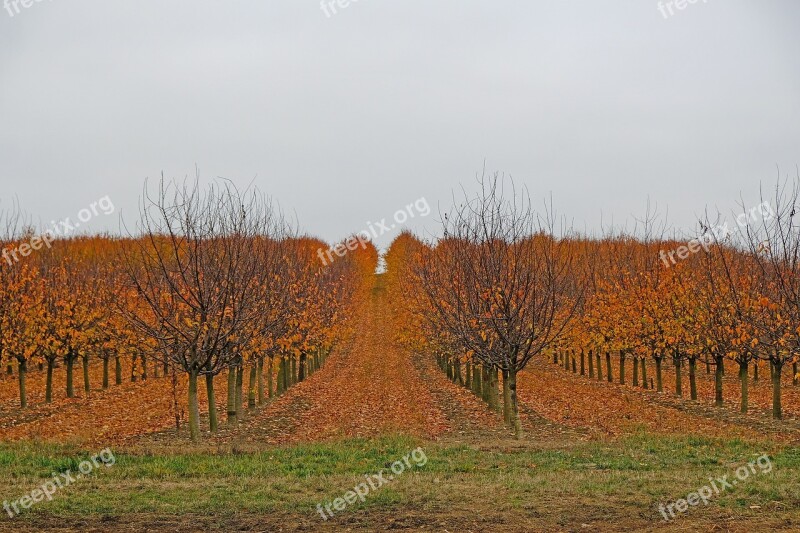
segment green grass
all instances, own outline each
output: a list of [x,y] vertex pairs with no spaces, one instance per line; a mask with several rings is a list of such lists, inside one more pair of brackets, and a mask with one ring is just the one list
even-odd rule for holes
[[[330,502],[362,481],[366,475],[389,469],[392,463],[420,445],[428,458],[425,466],[414,466],[388,484],[341,513],[408,508],[433,511],[466,505],[486,505],[486,495],[493,495],[497,511],[513,515],[551,508],[554,504],[582,506],[586,512],[611,505],[620,513],[636,511],[657,520],[656,504],[675,500],[708,483],[709,476],[733,475],[735,468],[766,452],[772,457],[773,471],[769,474],[755,475],[731,491],[718,495],[710,507],[691,510],[701,514],[724,510],[747,514],[751,505],[768,506],[776,502],[789,509],[800,507],[800,449],[690,437],[666,438],[640,434],[621,441],[579,443],[563,449],[538,449],[519,447],[479,449],[465,445],[446,445],[399,437],[270,448],[260,453],[217,455],[211,452],[162,456],[116,454],[116,464],[59,491],[51,502],[39,502],[18,519],[35,521],[39,517],[123,516],[137,513],[217,515],[281,512],[313,517],[316,504]],[[66,446],[25,443],[0,445],[0,500],[13,501],[41,485],[55,473],[73,469],[91,455]]]

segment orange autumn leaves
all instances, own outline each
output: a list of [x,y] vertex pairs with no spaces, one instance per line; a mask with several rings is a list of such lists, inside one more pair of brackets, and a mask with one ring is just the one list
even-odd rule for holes
[[[747,412],[747,382],[755,364],[772,370],[773,418],[781,418],[781,384],[787,376],[797,384],[800,346],[800,315],[790,287],[800,286],[800,271],[776,258],[765,257],[732,242],[717,242],[667,269],[659,259],[659,249],[677,244],[622,235],[596,240],[574,237],[561,239],[559,253],[571,258],[559,297],[565,302],[549,316],[557,331],[547,343],[540,340],[543,332],[530,328],[530,343],[540,342],[541,352],[565,351],[624,354],[629,365],[635,362],[645,373],[645,361],[655,362],[654,387],[662,391],[662,362],[680,366],[689,361],[693,400],[695,394],[694,367],[700,361],[715,369],[715,404],[724,404],[724,375],[726,361],[739,373],[741,383],[740,410]],[[412,348],[438,357],[443,355],[457,364],[479,361],[478,352],[501,346],[505,340],[496,324],[524,323],[524,314],[514,311],[514,299],[527,278],[518,258],[503,253],[526,239],[499,244],[490,240],[468,241],[475,235],[456,238],[453,232],[445,232],[446,237],[426,244],[407,234],[399,236],[387,255],[389,273],[404,326],[400,337]],[[485,264],[494,269],[498,283],[463,276],[464,272],[485,270]],[[482,252],[487,246],[500,251],[495,257]],[[420,273],[433,264],[438,270],[435,275]],[[454,249],[468,250],[449,262]],[[496,368],[502,372],[507,366],[500,361]]]
[[[121,359],[133,366],[137,358],[144,378],[148,365],[155,363],[156,378],[160,367],[189,374],[189,421],[195,437],[198,427],[197,376],[211,379],[223,371],[251,368],[261,371],[264,358],[295,358],[320,350],[328,351],[353,331],[352,314],[366,293],[362,286],[377,264],[377,252],[372,245],[357,249],[327,268],[317,262],[316,250],[327,245],[313,238],[296,236],[267,201],[256,193],[246,196],[226,184],[203,190],[196,185],[164,185],[157,196],[144,200],[141,235],[124,239],[95,236],[58,240],[20,264],[1,267],[0,358],[4,363],[19,362],[19,392],[21,406],[27,407],[27,365],[34,362],[47,366],[46,403],[52,400],[55,370],[65,367],[67,396],[75,398],[79,380],[87,393],[98,385],[90,366],[103,361],[103,389],[109,387],[109,362],[115,362],[115,384],[121,384]],[[77,366],[83,366],[82,376],[76,376]],[[175,415],[182,411],[175,401]]]

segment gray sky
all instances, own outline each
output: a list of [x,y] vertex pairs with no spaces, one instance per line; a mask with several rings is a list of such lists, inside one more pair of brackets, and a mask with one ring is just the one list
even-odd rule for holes
[[[26,211],[46,222],[71,216],[107,194],[128,222],[135,220],[144,178],[193,176],[196,164],[204,180],[221,175],[244,187],[252,181],[297,216],[304,230],[330,241],[361,229],[424,196],[432,207],[449,204],[452,190],[465,183],[471,189],[482,166],[510,174],[537,198],[553,194],[556,207],[582,228],[598,229],[601,219],[621,222],[643,212],[649,196],[676,226],[690,226],[706,205],[730,211],[742,192],[755,205],[758,183],[774,184],[778,172],[794,175],[800,156],[800,2],[793,0],[701,0],[665,18],[655,0],[575,1],[361,0],[327,17],[317,0],[187,1],[45,0],[10,14],[0,10],[0,197],[6,206],[15,194]],[[82,230],[118,229],[117,216],[95,218]],[[435,229],[433,214],[410,227]]]

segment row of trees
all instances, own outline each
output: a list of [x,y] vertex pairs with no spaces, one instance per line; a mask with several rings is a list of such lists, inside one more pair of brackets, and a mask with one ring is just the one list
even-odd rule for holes
[[[588,357],[590,374],[601,370],[603,356],[609,369],[612,355],[619,357],[622,383],[627,360],[631,362],[634,382],[647,384],[647,360],[655,365],[655,389],[663,391],[663,368],[665,359],[675,366],[677,394],[683,395],[682,369],[688,365],[691,399],[697,399],[696,370],[698,362],[715,371],[716,403],[723,406],[723,379],[726,363],[738,366],[742,390],[741,411],[748,410],[748,374],[754,362],[764,362],[770,366],[773,389],[773,417],[782,418],[781,385],[787,366],[796,377],[800,345],[800,229],[796,212],[800,199],[800,181],[777,188],[773,197],[763,200],[758,210],[744,208],[732,230],[709,217],[700,222],[700,233],[688,243],[668,237],[651,212],[630,232],[615,232],[598,239],[582,237],[561,226],[548,205],[539,214],[532,208],[528,195],[499,176],[481,179],[479,192],[442,214],[442,232],[435,242],[423,242],[405,233],[394,242],[386,257],[396,311],[405,325],[403,338],[415,351],[433,354],[450,377],[469,386],[493,405],[492,382],[502,382],[504,418],[521,435],[516,388],[519,372],[538,354],[553,355],[568,368],[580,359],[583,372]],[[489,391],[475,385],[486,377]]]
[[[639,372],[646,387],[646,362],[651,361],[655,369],[655,389],[663,391],[662,370],[666,360],[675,366],[676,395],[683,396],[683,369],[688,367],[690,399],[697,400],[696,374],[698,363],[714,370],[716,406],[724,405],[723,377],[727,365],[737,368],[741,389],[740,411],[748,412],[750,368],[757,372],[759,362],[769,367],[773,390],[773,418],[782,418],[781,389],[788,367],[796,384],[800,349],[800,324],[796,296],[800,282],[798,255],[800,251],[800,227],[795,216],[798,194],[797,184],[779,187],[771,199],[763,199],[758,211],[743,209],[733,230],[707,218],[700,223],[701,233],[688,243],[661,238],[648,216],[638,237],[622,235],[582,244],[590,251],[586,271],[587,289],[580,316],[558,347],[581,353],[619,357],[620,382],[625,383],[625,361],[631,359],[634,383],[638,382]],[[696,248],[678,261],[663,261],[667,251],[688,250],[692,245]]]
[[[228,419],[235,422],[244,401],[244,374],[248,374],[246,398],[251,407],[274,392],[279,393],[317,368],[338,341],[352,329],[352,313],[378,260],[374,247],[359,248],[325,268],[315,258],[316,250],[327,245],[317,240],[298,236],[273,203],[257,192],[241,192],[225,181],[202,189],[197,183],[171,184],[161,181],[154,193],[144,189],[139,225],[127,238],[87,237],[57,240],[17,264],[0,264],[0,359],[17,364],[21,407],[27,406],[25,385],[28,366],[35,362],[47,367],[46,401],[52,401],[53,369],[62,362],[66,368],[67,397],[74,397],[74,365],[82,361],[85,391],[89,391],[89,364],[94,360],[103,362],[103,388],[109,387],[109,366],[114,363],[117,384],[122,383],[121,358],[126,358],[146,376],[149,363],[157,373],[185,374],[188,383],[189,430],[193,439],[199,437],[198,381],[205,380],[210,431],[216,431],[218,424],[213,379],[227,371],[228,385]],[[15,248],[30,240],[32,233],[8,222],[3,248]]]
[[393,244],[386,257],[388,271],[396,286],[407,288],[396,293],[398,307],[408,308],[406,338],[414,349],[435,353],[460,379],[462,361],[469,360],[470,380],[476,379],[472,364],[482,368],[476,381],[481,383],[481,394],[493,408],[498,403],[495,392],[498,372],[502,377],[504,418],[514,429],[517,436],[522,434],[516,388],[518,375],[534,357],[550,347],[563,336],[581,301],[583,289],[579,279],[573,275],[579,259],[570,241],[553,237],[556,222],[549,209],[543,217],[534,212],[527,195],[503,188],[507,183],[497,177],[481,181],[481,191],[443,215],[442,237],[435,246],[423,243],[406,233]]

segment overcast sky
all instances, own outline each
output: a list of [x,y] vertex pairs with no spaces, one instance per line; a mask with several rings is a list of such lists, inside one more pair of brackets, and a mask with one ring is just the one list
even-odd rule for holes
[[[794,176],[800,157],[800,3],[795,0],[701,0],[680,10],[654,0],[475,1],[461,0],[362,0],[324,12],[318,0],[147,1],[139,0],[47,0],[0,11],[0,198],[6,207],[15,195],[25,211],[44,222],[71,216],[107,194],[118,210],[114,216],[99,216],[82,230],[118,230],[117,213],[133,223],[145,178],[194,176],[196,165],[204,181],[222,175],[243,187],[253,183],[276,199],[310,233],[333,242],[424,197],[432,208],[449,205],[453,189],[473,187],[476,171],[500,171],[527,185],[535,199],[553,194],[555,206],[581,228],[598,229],[602,220],[622,222],[644,211],[648,196],[678,227],[690,227],[706,206],[730,212],[743,192],[749,203],[755,202],[759,182],[774,185],[778,172]],[[411,225],[420,232],[436,229],[434,214]]]

